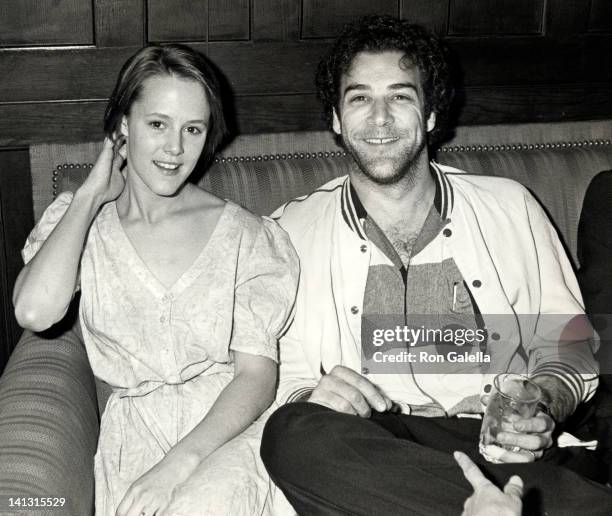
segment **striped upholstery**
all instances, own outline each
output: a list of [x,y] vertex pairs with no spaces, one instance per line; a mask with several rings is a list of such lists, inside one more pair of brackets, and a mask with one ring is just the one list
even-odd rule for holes
[[346,174],[351,163],[351,159],[345,156],[331,158],[319,157],[299,159],[246,162],[236,162],[216,163],[205,175],[200,185],[222,198],[228,198],[259,214],[269,214],[287,200],[311,192],[319,186],[339,175]]
[[[347,156],[340,155],[332,157],[321,157],[252,161],[227,161],[214,163],[198,183],[205,189],[224,199],[229,199],[260,215],[269,214],[288,199],[309,193],[317,187],[339,175],[347,173],[351,160]],[[90,166],[76,166],[60,168],[57,175],[57,192],[69,190],[74,191],[80,186],[90,169]]]
[[[13,353],[0,380],[0,503],[5,503],[8,496],[66,497],[66,504],[63,508],[43,513],[80,516],[93,513],[93,458],[96,448],[98,429],[98,414],[94,381],[83,345],[73,329],[52,339],[25,332]],[[0,514],[8,508],[0,505]]]
[[[22,337],[0,381],[0,495],[67,496],[69,505],[68,514],[80,515],[91,514],[93,494],[93,461],[98,429],[96,392],[103,407],[108,389],[98,383],[96,389],[80,339],[74,329],[54,339],[46,339],[27,333]],[[577,222],[585,190],[591,177],[603,170],[612,169],[612,123],[608,121],[459,128],[455,139],[439,152],[438,161],[467,171],[512,177],[530,188],[548,210],[575,259]],[[225,149],[200,183],[219,197],[231,199],[260,214],[269,213],[287,199],[307,193],[335,176],[346,173],[351,163],[328,133],[285,133],[241,136]],[[99,143],[33,146],[30,150],[35,214],[37,219],[58,190],[76,189],[86,175],[100,147]]]
[[[32,182],[34,216],[37,221],[46,207],[61,190],[76,190],[94,162],[102,146],[101,141],[75,144],[50,144],[34,145],[30,147],[30,159]],[[330,133],[324,132],[290,133],[276,133],[238,136],[219,153],[217,162],[221,168],[234,162],[239,170],[250,164],[256,165],[258,162],[287,161],[309,158],[314,155],[323,158],[333,158],[343,154],[342,150],[338,147]],[[229,188],[229,198],[233,199],[233,192]],[[215,164],[207,174],[216,168]],[[219,194],[223,197],[223,189]]]

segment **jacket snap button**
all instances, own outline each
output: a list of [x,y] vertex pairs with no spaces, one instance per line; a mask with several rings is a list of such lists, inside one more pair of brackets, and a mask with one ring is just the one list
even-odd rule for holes
[[352,314],[356,314],[359,313],[359,308],[356,306],[352,306],[351,308],[351,312]]
[[448,228],[445,228],[443,231],[443,235],[446,237],[450,237],[452,234],[452,230]]
[[363,244],[365,245],[361,245],[360,250],[363,253],[367,252],[367,245]]
[[493,332],[491,335],[491,339],[496,341],[500,339],[500,334],[496,332]]
[[480,280],[474,280],[472,283],[472,285],[476,288],[477,288],[481,287],[482,283]]

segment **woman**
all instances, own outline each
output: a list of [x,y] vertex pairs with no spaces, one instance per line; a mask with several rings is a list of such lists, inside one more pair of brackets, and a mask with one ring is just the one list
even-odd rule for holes
[[14,295],[15,313],[21,325],[35,331],[46,329],[63,317],[77,288],[81,290],[80,317],[84,340],[94,374],[114,387],[102,418],[98,449],[95,460],[96,515],[224,514],[259,514],[265,506],[268,481],[258,457],[259,420],[252,424],[273,402],[276,379],[277,337],[282,331],[295,297],[298,261],[286,235],[274,222],[254,216],[235,204],[221,200],[187,181],[199,159],[209,160],[225,132],[218,82],[205,57],[184,45],[146,46],[125,63],[105,113],[105,145],[89,176],[75,194],[62,193],[48,209],[30,235],[23,251],[25,266],[17,279]]

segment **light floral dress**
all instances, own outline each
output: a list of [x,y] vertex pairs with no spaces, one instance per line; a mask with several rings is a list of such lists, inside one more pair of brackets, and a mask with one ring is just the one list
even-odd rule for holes
[[[113,387],[102,418],[95,464],[96,515],[112,515],[132,482],[161,460],[165,453],[200,422],[233,375],[232,350],[277,359],[277,339],[283,330],[292,308],[297,286],[298,260],[287,236],[274,221],[256,216],[228,201],[209,240],[193,263],[169,290],[161,284],[142,261],[123,230],[114,201],[104,205],[92,223],[81,260],[80,273],[80,322],[89,359],[94,374]],[[209,456],[186,482],[176,488],[167,515],[253,515],[265,513],[269,507],[269,480],[259,457],[259,444],[265,414],[240,435]],[[29,236],[23,251],[24,262],[31,259],[68,208],[73,195],[65,191],[51,204]]]

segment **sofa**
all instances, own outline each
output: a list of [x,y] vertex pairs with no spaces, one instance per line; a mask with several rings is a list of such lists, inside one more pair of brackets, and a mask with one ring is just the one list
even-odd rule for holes
[[[76,322],[76,306],[63,321],[43,334],[23,333],[0,379],[0,500],[6,503],[7,497],[62,497],[65,505],[44,512],[80,516],[93,513],[93,467],[100,417],[110,388],[93,377]],[[601,171],[612,169],[612,120],[561,123],[458,127],[452,138],[437,151],[437,161],[474,173],[504,176],[515,179],[530,188],[546,209],[558,230],[575,266],[579,267],[576,250],[578,220],[585,191],[591,179]],[[222,198],[229,198],[260,214],[268,214],[284,201],[305,194],[334,177],[346,173],[352,161],[327,132],[240,135],[220,152],[212,165],[199,181],[202,186]],[[30,150],[34,211],[36,220],[58,192],[76,189],[90,169],[101,146],[100,141],[78,144],[32,146]]]

